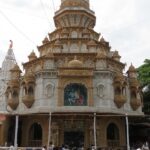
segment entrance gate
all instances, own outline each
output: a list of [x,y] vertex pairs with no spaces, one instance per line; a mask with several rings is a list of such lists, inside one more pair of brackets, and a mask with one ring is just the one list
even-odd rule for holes
[[68,148],[78,147],[82,147],[84,144],[84,132],[78,131],[72,131],[68,132],[64,132],[64,143],[70,147]]
[[84,138],[85,133],[84,129],[85,129],[84,125],[85,125],[84,121],[78,120],[66,120],[64,123],[64,144],[68,146],[70,147],[68,148],[79,147],[84,146],[84,144],[85,136]]

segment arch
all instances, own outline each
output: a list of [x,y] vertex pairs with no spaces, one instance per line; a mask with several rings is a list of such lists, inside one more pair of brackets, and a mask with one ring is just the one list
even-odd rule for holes
[[81,52],[87,52],[87,45],[83,43],[81,46]]
[[25,86],[23,86],[23,96],[27,95],[27,87]]
[[40,124],[38,123],[33,123],[30,128],[29,131],[29,139],[28,137],[29,141],[28,143],[29,145],[30,146],[34,146],[32,147],[36,146],[34,147],[38,146],[42,146],[42,135],[43,137],[42,132],[42,128]]
[[77,38],[78,37],[78,33],[76,31],[72,31],[71,34],[72,39],[73,38]]
[[120,87],[116,86],[118,87],[115,87],[115,95],[120,95],[121,94],[121,90]]
[[136,99],[136,95],[137,95],[135,91],[131,91],[131,99]]
[[28,91],[28,95],[33,96],[34,94],[34,90],[32,86],[29,86]]
[[107,128],[107,140],[108,146],[113,146],[111,147],[115,146],[118,146],[119,144],[119,130],[116,124],[112,123],[110,123]]
[[74,52],[79,52],[79,47],[77,43],[72,43],[70,47],[70,51],[76,53]]
[[98,84],[97,87],[97,94],[100,98],[104,97],[104,85],[102,84]]
[[54,85],[50,83],[51,84],[46,85],[45,89],[45,93],[46,97],[50,98],[51,97],[54,95]]
[[84,85],[76,83],[70,83],[72,84],[68,84],[64,89],[64,105],[67,106],[86,106],[87,104],[87,89]]
[[18,92],[14,90],[12,94],[12,96],[14,99],[18,98]]

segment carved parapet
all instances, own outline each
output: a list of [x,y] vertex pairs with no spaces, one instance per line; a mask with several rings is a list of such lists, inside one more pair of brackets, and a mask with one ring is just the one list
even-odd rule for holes
[[19,99],[18,98],[12,99],[14,98],[9,98],[7,104],[8,105],[14,110],[16,109],[19,103]]
[[20,83],[17,79],[15,80],[11,80],[8,82],[8,86],[11,87],[19,88],[20,84]]
[[136,99],[131,99],[130,104],[133,110],[137,110],[141,105],[141,100],[139,99],[134,98]]
[[30,108],[34,102],[34,96],[26,95],[22,97],[22,101],[26,106],[26,107]]
[[123,74],[117,74],[114,79],[114,83],[116,83],[121,82],[121,83],[125,81],[125,76],[124,78]]
[[118,108],[121,108],[124,104],[126,101],[126,96],[122,95],[115,95],[114,100],[114,101]]
[[137,79],[134,78],[129,80],[130,86],[130,88],[137,87],[139,86],[139,83]]
[[30,74],[28,74],[24,76],[24,80],[23,81],[27,83],[34,83],[35,82],[35,78],[34,75]]

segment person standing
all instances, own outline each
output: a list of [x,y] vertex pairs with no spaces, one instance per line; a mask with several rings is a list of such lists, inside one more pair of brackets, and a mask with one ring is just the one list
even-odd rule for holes
[[149,146],[147,141],[143,144],[142,149],[143,150],[149,150]]
[[43,146],[42,150],[47,150],[47,147],[45,146]]

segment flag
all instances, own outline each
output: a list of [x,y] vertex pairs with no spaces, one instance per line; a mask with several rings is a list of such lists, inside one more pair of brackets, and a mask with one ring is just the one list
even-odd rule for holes
[[13,45],[13,41],[11,39],[10,42],[9,49],[12,49]]

